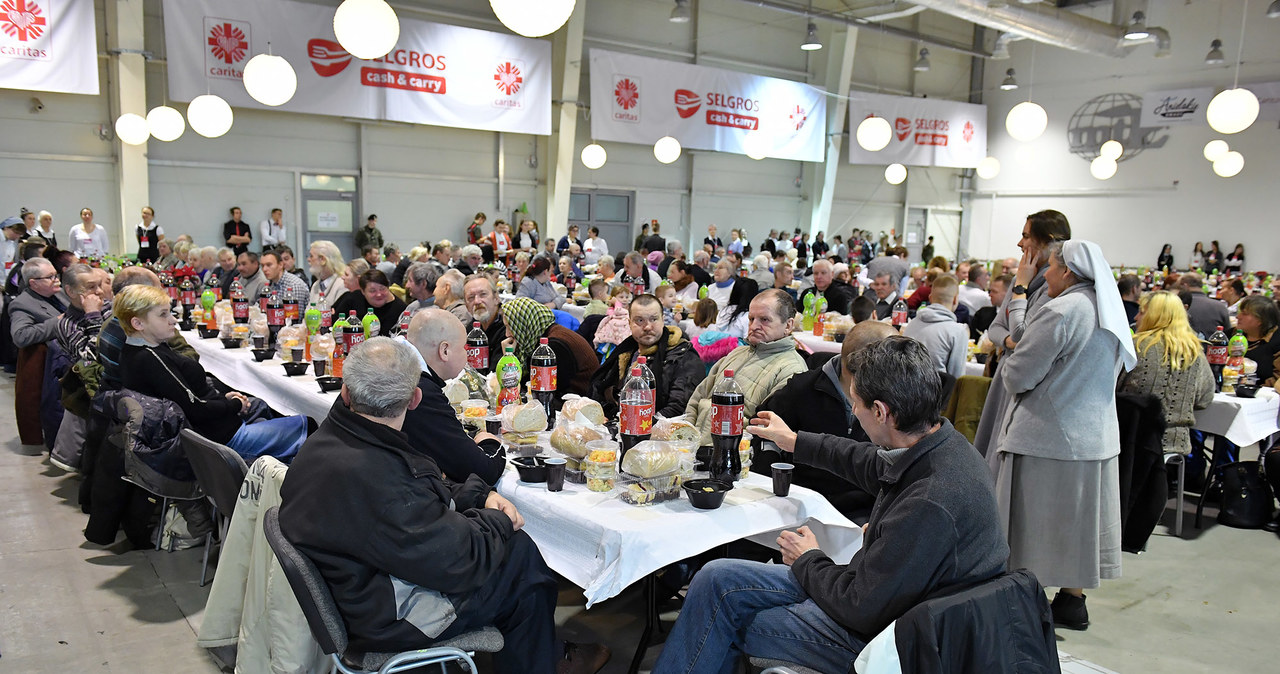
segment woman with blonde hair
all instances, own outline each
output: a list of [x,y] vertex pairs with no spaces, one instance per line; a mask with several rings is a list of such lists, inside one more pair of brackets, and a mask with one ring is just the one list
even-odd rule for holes
[[1167,291],[1159,291],[1143,296],[1134,341],[1138,359],[1134,369],[1121,375],[1117,387],[1118,392],[1151,394],[1160,399],[1167,425],[1162,442],[1165,451],[1187,455],[1191,448],[1189,431],[1195,421],[1194,410],[1203,409],[1212,401],[1215,388],[1212,374],[1198,339],[1189,324],[1186,311],[1177,295]]

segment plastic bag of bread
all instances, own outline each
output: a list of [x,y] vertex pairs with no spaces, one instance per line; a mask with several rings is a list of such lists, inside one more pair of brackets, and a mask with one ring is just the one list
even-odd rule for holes
[[626,452],[621,463],[622,471],[631,475],[644,478],[653,477],[677,471],[681,466],[682,462],[691,460],[688,454],[679,450],[675,445],[669,442],[648,440],[638,444]]
[[561,410],[560,416],[573,419],[579,415],[583,415],[587,421],[596,426],[603,426],[606,422],[605,414],[600,403],[592,399],[574,395],[567,395],[564,399]]
[[503,428],[518,433],[533,433],[545,431],[547,427],[547,416],[540,402],[533,401],[529,403],[506,405],[502,411]]
[[587,444],[593,441],[609,439],[606,427],[580,423],[575,418],[563,415],[558,416],[556,426],[550,437],[550,443],[552,448],[571,458],[578,459],[585,458],[589,451]]
[[653,426],[651,436],[653,440],[679,442],[683,444],[691,442],[696,444],[700,439],[700,433],[695,425],[690,423],[685,414],[670,418],[661,418]]

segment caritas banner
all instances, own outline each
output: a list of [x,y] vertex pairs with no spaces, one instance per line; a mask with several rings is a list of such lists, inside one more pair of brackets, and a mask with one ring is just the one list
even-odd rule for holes
[[[849,100],[850,163],[883,165],[897,163],[913,166],[931,166],[955,168],[975,168],[987,154],[987,107],[983,105],[933,99],[905,97],[859,92],[852,92]],[[864,150],[856,141],[856,131],[860,123],[871,114],[890,121],[893,131],[889,144],[877,153]]]
[[595,140],[650,144],[667,135],[675,137],[686,148],[746,154],[752,143],[767,157],[806,161],[823,161],[826,129],[826,91],[804,83],[606,51],[590,49],[591,131]]
[[99,90],[94,0],[0,0],[0,88],[97,95]]
[[[165,26],[170,97],[184,102],[206,93],[218,94],[234,106],[507,132],[547,135],[551,132],[551,47],[550,42],[400,17],[400,39],[388,55],[369,62],[353,57],[338,44],[333,31],[334,8],[281,0],[164,0]],[[268,40],[271,53],[285,58],[297,73],[298,87],[293,99],[278,108],[267,107],[250,98],[242,83],[244,66],[255,55],[268,52]]]

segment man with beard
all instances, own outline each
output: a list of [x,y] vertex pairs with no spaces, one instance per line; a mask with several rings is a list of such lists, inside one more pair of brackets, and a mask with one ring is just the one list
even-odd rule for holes
[[[487,337],[489,346],[489,362],[491,369],[502,356],[502,343],[507,337],[506,331],[499,304],[499,293],[493,281],[484,275],[474,274],[466,279],[464,286],[464,301],[475,322],[479,322]],[[467,324],[467,332],[473,327]]]

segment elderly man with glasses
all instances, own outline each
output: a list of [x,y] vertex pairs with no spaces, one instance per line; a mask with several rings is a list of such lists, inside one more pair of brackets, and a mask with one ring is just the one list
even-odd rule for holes
[[61,291],[61,283],[52,263],[48,259],[36,257],[24,263],[22,269],[25,289],[9,303],[10,327],[13,344],[18,351],[15,409],[20,439],[23,445],[45,445],[40,420],[40,406],[48,342],[55,338],[59,321],[68,303],[68,298]]

